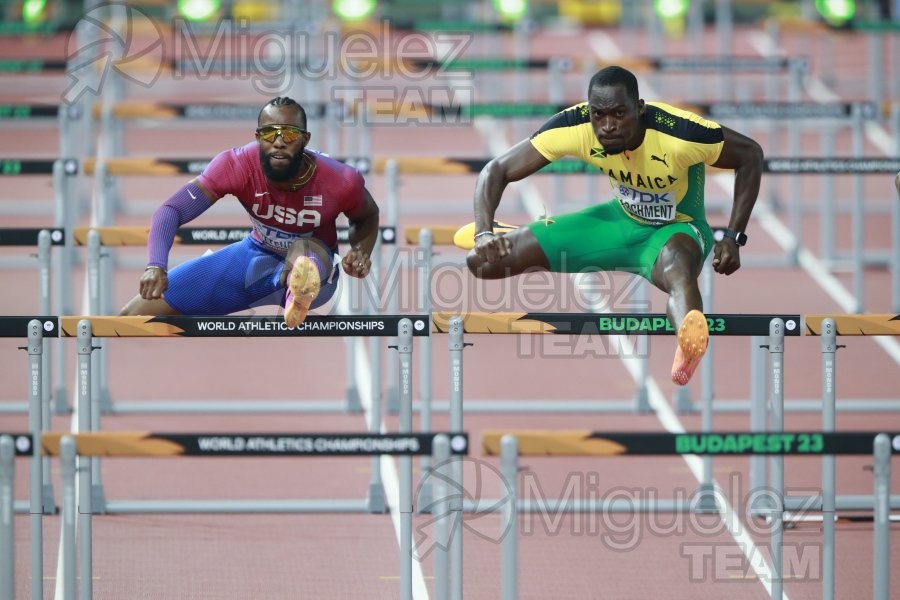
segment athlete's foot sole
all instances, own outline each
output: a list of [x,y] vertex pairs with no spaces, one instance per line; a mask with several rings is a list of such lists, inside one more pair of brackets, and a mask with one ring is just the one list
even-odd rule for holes
[[321,283],[320,276],[316,265],[309,257],[301,256],[295,261],[288,279],[288,288],[284,316],[285,323],[290,327],[295,327],[301,324],[306,319],[312,303],[320,291]]
[[677,333],[677,346],[671,374],[673,382],[679,385],[687,385],[700,362],[707,349],[709,334],[707,320],[704,314],[698,310],[691,310],[685,317]]

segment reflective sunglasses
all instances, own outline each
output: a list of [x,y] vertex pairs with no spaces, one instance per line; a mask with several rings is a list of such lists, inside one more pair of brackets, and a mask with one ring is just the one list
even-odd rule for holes
[[276,138],[280,135],[284,143],[291,143],[299,139],[302,134],[307,133],[307,131],[296,126],[276,125],[269,125],[255,129],[256,133],[265,141],[271,143],[275,142]]

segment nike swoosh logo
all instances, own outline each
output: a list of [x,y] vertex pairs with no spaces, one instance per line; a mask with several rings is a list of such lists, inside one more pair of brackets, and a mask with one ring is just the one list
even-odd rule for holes
[[196,200],[197,198],[192,192],[190,189],[188,191],[191,198]]
[[257,192],[253,195],[256,197],[260,197],[269,193],[269,192],[265,191],[267,192]]

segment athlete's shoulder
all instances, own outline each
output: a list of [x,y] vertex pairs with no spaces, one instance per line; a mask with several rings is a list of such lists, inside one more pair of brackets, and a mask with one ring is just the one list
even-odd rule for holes
[[555,114],[542,125],[532,136],[532,138],[549,131],[558,130],[565,130],[569,128],[581,126],[590,123],[590,112],[587,102],[583,102],[567,108]]
[[362,176],[356,168],[348,164],[334,158],[326,154],[308,148],[304,151],[317,162],[317,169],[321,169],[322,171],[339,178],[349,180],[353,180],[357,179],[362,180]]
[[648,129],[688,142],[715,144],[723,141],[724,134],[720,125],[693,112],[664,103],[654,101],[645,103],[645,110],[644,119]]
[[252,165],[259,161],[258,144],[254,141],[243,146],[231,148],[222,151],[213,159],[217,162],[222,162],[237,166]]

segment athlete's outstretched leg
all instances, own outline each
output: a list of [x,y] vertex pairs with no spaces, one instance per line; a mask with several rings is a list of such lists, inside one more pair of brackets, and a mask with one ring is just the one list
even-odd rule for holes
[[549,270],[549,261],[534,235],[526,226],[504,234],[511,244],[508,255],[496,262],[492,263],[487,262],[472,250],[467,254],[467,265],[472,274],[481,279],[500,279],[523,273],[532,270]]
[[320,242],[311,238],[303,238],[294,242],[288,252],[282,274],[284,284],[288,289],[286,296],[284,318],[288,327],[295,327],[304,321],[321,288],[322,280],[327,278],[332,269],[332,252]]
[[667,305],[667,312],[670,322],[678,329],[676,353],[672,369],[672,381],[680,385],[687,385],[708,346],[708,325],[704,314],[698,280],[702,265],[703,255],[696,241],[686,234],[678,233],[670,238],[661,251],[653,267],[651,274],[654,285],[669,294]]

